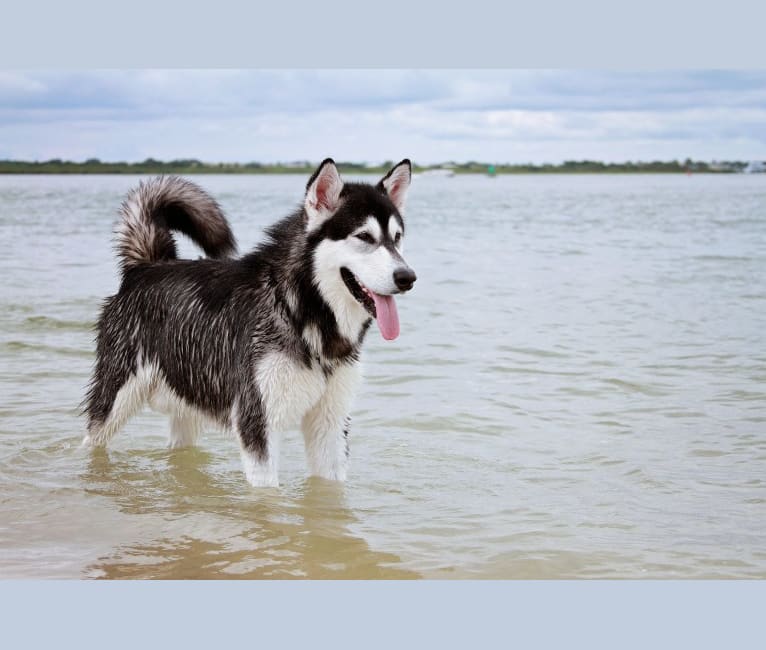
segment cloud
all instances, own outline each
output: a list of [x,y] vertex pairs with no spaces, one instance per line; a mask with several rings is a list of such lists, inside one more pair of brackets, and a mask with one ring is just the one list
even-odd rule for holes
[[604,72],[524,70],[182,70],[38,72],[0,72],[0,157],[33,159],[97,157],[112,160],[192,157],[214,161],[320,159],[330,154],[340,159],[376,161],[408,155],[421,162],[474,159],[517,162],[537,162],[579,158],[618,160],[649,158],[765,158],[766,142],[766,73],[717,71],[675,72]]

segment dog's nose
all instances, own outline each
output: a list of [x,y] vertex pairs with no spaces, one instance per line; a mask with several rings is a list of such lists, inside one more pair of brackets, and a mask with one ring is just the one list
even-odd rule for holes
[[394,281],[398,289],[402,291],[407,291],[411,289],[417,278],[415,272],[409,268],[398,268],[393,275]]

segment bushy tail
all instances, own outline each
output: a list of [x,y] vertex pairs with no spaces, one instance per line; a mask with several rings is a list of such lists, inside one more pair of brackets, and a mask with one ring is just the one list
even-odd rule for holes
[[236,243],[227,221],[216,201],[195,184],[176,176],[161,176],[139,184],[136,188],[130,191],[121,207],[121,219],[116,228],[116,247],[123,273],[139,264],[177,259],[177,250],[171,231],[181,232],[189,237],[211,258],[227,257],[236,251]]

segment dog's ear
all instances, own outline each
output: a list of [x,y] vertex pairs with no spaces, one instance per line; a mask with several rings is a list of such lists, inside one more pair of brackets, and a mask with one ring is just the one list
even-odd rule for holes
[[317,228],[336,211],[340,203],[340,194],[343,187],[343,182],[332,158],[327,158],[320,165],[308,181],[304,203],[305,212],[307,216],[307,230],[311,231]]
[[404,207],[411,180],[411,163],[409,159],[404,159],[392,168],[377,185],[378,189],[386,193],[399,211],[402,212]]

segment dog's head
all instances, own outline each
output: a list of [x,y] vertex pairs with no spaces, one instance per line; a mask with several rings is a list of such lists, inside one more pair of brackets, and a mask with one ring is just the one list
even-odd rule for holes
[[399,333],[399,321],[394,295],[410,291],[417,277],[401,255],[405,230],[402,214],[411,179],[411,163],[406,159],[397,164],[375,185],[343,182],[333,161],[326,158],[308,181],[304,204],[305,225],[313,253],[314,279],[321,293],[335,313],[349,317],[367,315],[376,319],[382,335],[387,340],[395,339]]

